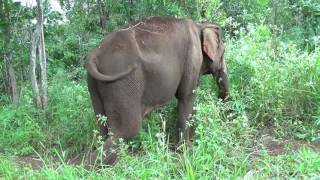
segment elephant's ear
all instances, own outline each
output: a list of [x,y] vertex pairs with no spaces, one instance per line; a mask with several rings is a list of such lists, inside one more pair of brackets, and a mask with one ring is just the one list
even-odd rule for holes
[[221,43],[220,41],[221,41],[220,37],[221,31],[219,27],[218,26],[210,25],[211,26],[207,26],[202,29],[203,45],[203,50],[207,55],[213,62],[219,60],[220,58],[220,47],[219,47]]

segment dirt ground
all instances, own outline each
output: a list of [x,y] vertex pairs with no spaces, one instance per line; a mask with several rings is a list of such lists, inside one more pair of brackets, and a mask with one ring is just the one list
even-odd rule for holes
[[[297,152],[302,148],[307,147],[312,149],[320,153],[320,141],[308,142],[309,141],[290,139],[278,139],[273,136],[271,130],[260,133],[255,139],[252,149],[250,153],[251,158],[259,157],[262,153],[267,152],[270,156],[274,156],[287,154]],[[35,155],[31,155],[29,156],[22,156],[17,158],[17,162],[19,166],[24,167],[28,167],[34,169],[34,170],[41,169],[44,165],[43,161]],[[83,160],[84,154],[80,154],[76,156],[68,158],[66,163],[72,165],[77,165],[81,164],[82,160]],[[54,158],[56,159],[50,160],[53,162],[59,162],[59,158]]]
[[320,141],[314,141],[310,142],[305,140],[299,140],[291,138],[285,139],[280,139],[275,137],[274,132],[275,131],[271,126],[264,129],[260,130],[258,134],[255,139],[253,147],[252,154],[254,156],[259,156],[264,149],[268,154],[268,155],[273,156],[282,155],[296,152],[305,147],[306,148],[310,148],[314,150],[315,151],[320,153]]
[[[31,155],[29,156],[21,156],[16,159],[17,164],[21,167],[26,167],[36,170],[43,168],[45,165],[43,160],[36,155]],[[67,164],[74,165],[79,165],[82,163],[83,159],[85,156],[85,154],[79,154],[75,156],[68,158],[67,159],[65,163]],[[55,161],[56,162],[58,163],[62,161],[57,158],[53,158],[48,162],[54,162],[49,164],[54,166]]]

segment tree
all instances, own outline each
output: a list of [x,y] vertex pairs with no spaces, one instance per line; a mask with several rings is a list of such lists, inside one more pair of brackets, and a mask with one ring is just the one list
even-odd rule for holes
[[99,7],[99,8],[100,24],[101,28],[104,33],[106,33],[107,27],[106,28],[108,17],[109,16],[107,12],[106,14],[105,6],[104,2],[100,0],[97,0],[97,3]]
[[[33,95],[34,102],[38,108],[40,108],[44,109],[47,105],[48,100],[47,93],[47,85],[46,64],[45,44],[44,40],[43,25],[44,20],[43,19],[43,5],[42,0],[37,0],[37,21],[36,28],[31,38],[30,54],[31,76]],[[36,50],[38,47],[38,53],[40,68],[40,90],[39,88],[36,75]]]
[[3,21],[1,22],[1,26],[3,26],[3,32],[2,30],[1,34],[3,37],[4,50],[3,54],[3,58],[5,63],[5,67],[7,83],[9,84],[7,92],[11,93],[11,96],[13,103],[17,105],[19,101],[19,95],[18,91],[16,74],[13,63],[12,54],[12,38],[13,40],[12,33],[12,27],[10,26],[13,26],[12,22],[12,17],[11,10],[13,2],[11,1],[5,1],[1,3],[0,4],[1,8],[0,6],[1,11],[0,12],[0,16],[3,17]]

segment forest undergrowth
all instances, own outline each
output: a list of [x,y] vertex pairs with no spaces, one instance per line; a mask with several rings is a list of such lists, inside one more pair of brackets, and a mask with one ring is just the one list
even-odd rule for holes
[[21,91],[20,105],[6,104],[1,108],[0,117],[0,178],[9,179],[101,179],[105,178],[116,179],[210,179],[214,177],[226,179],[235,179],[241,177],[245,179],[286,178],[297,178],[320,177],[320,47],[319,39],[314,39],[316,46],[313,52],[302,51],[292,42],[278,40],[276,47],[268,27],[261,23],[260,25],[251,25],[239,31],[239,39],[226,37],[225,41],[226,47],[225,58],[228,68],[230,83],[230,99],[226,102],[219,101],[216,96],[216,87],[211,76],[203,76],[199,83],[194,111],[189,123],[196,127],[192,149],[181,146],[182,151],[176,152],[171,148],[176,116],[176,101],[174,100],[165,106],[154,111],[145,118],[144,125],[138,136],[128,142],[120,142],[120,160],[115,166],[90,169],[85,169],[82,163],[75,165],[69,162],[74,158],[81,159],[83,153],[94,147],[99,147],[100,143],[85,79],[85,68],[75,68],[71,71],[60,68],[56,68],[50,72],[49,83],[50,102],[47,108],[41,112],[32,105],[31,85],[26,81]]

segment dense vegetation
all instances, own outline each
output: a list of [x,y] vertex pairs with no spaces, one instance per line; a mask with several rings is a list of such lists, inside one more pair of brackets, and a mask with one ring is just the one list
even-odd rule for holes
[[[36,7],[24,7],[19,3],[6,0],[0,2],[1,14],[1,33],[0,96],[0,178],[9,179],[29,178],[36,179],[95,179],[100,178],[133,179],[211,179],[212,177],[233,179],[238,178],[260,179],[271,178],[297,178],[320,177],[320,3],[316,0],[244,0],[240,1],[232,0],[136,0],[123,1],[105,0],[82,0],[76,1],[60,0],[64,14],[53,10],[48,1],[44,1],[44,30],[48,67],[48,107],[39,110],[33,102],[31,83],[29,79],[29,53],[31,33],[35,26],[31,21],[36,15]],[[176,153],[171,148],[171,133],[174,129],[176,114],[174,100],[166,106],[155,111],[148,116],[139,135],[131,141],[121,143],[120,150],[121,160],[113,167],[87,170],[81,165],[75,166],[67,163],[71,158],[100,145],[85,79],[86,75],[83,67],[84,57],[88,51],[100,42],[104,35],[144,16],[172,16],[193,19],[198,22],[215,22],[223,26],[226,46],[225,58],[228,65],[231,101],[223,103],[216,98],[216,88],[211,76],[201,78],[192,120],[197,128],[192,150],[182,146],[183,151]],[[19,103],[14,105],[9,85],[8,64],[2,59],[9,50],[12,55],[11,62],[15,70],[19,95]],[[37,157],[42,167],[38,169],[27,167],[26,157]],[[128,147],[133,151],[128,153]]]

